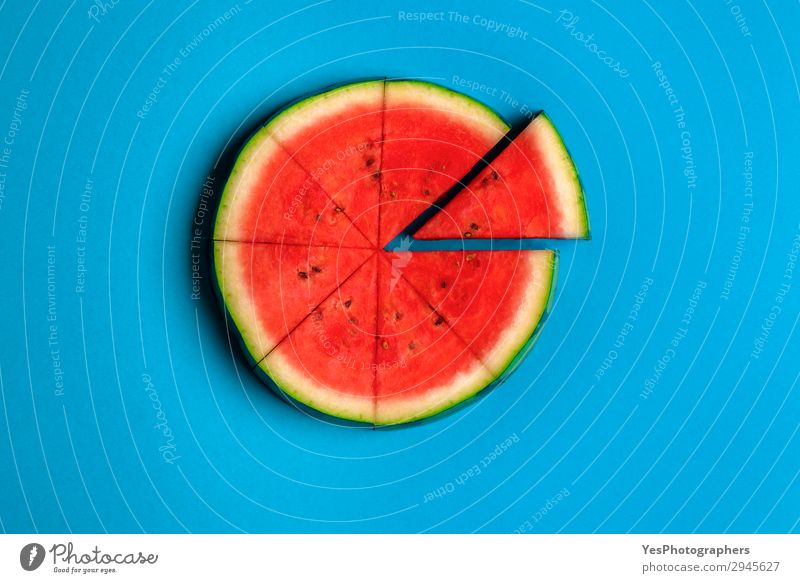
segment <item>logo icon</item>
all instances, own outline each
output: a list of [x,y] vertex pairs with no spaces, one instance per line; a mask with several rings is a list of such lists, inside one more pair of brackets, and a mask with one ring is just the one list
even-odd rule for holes
[[412,241],[411,237],[405,236],[399,241],[399,246],[392,251],[393,256],[391,262],[391,269],[390,292],[393,290],[399,281],[402,275],[402,270],[407,266],[411,259],[411,254],[407,252],[410,249]]
[[44,560],[46,553],[44,547],[37,543],[29,543],[23,547],[20,553],[20,563],[23,569],[27,571],[33,571],[40,567]]

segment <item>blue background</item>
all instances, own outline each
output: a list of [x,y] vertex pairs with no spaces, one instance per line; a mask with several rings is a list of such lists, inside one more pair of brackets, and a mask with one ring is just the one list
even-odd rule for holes
[[[792,255],[800,231],[798,78],[797,3],[601,3],[442,2],[440,21],[408,21],[403,13],[431,10],[427,3],[286,2],[94,3],[78,0],[69,4],[0,3],[0,138],[6,141],[0,180],[0,247],[3,251],[0,340],[0,528],[9,532],[318,532],[797,532],[800,518],[798,352],[800,280]],[[475,405],[429,423],[387,431],[337,427],[294,411],[265,389],[230,345],[206,280],[198,300],[192,299],[190,232],[204,181],[245,136],[280,104],[332,83],[382,75],[427,78],[455,88],[461,79],[487,86],[466,91],[515,121],[523,106],[545,109],[558,126],[580,169],[587,196],[593,240],[560,243],[561,267],[554,309],[537,346],[508,382]],[[77,291],[82,227],[86,227],[85,288]],[[143,112],[148,95],[160,84],[154,105]],[[657,70],[665,75],[676,101],[671,102]],[[495,31],[481,16],[507,26]]]

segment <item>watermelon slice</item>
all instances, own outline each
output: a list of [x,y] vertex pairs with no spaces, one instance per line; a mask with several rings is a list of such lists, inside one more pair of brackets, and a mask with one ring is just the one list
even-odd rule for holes
[[380,243],[383,247],[415,218],[470,170],[483,155],[502,139],[509,128],[495,113],[481,104],[465,96],[428,83],[412,81],[387,82],[385,93],[384,136],[381,197]]
[[[215,225],[214,268],[218,293],[256,373],[289,398],[336,417],[382,425],[408,422],[428,417],[464,401],[506,377],[531,347],[550,306],[557,257],[553,251],[390,251],[382,248],[444,193],[460,181],[507,132],[508,126],[486,107],[462,95],[423,82],[372,81],[342,87],[302,101],[278,114],[251,139],[240,155],[222,197]],[[540,116],[418,232],[424,238],[501,237],[584,237],[588,231],[582,195],[572,163],[550,121]]]
[[372,244],[376,243],[378,234],[378,205],[380,188],[383,128],[384,82],[379,80],[347,85],[304,100],[280,113],[267,126],[270,133],[321,186],[336,203],[336,210],[350,218],[358,229]]
[[414,235],[418,239],[481,238],[587,238],[589,234],[588,222],[582,190],[576,169],[555,127],[544,113],[540,113],[507,148],[434,217]]
[[340,208],[282,146],[264,131],[260,131],[247,144],[237,160],[225,188],[215,224],[214,238],[218,240],[255,242],[308,244],[368,248],[372,246],[370,241],[345,217]]

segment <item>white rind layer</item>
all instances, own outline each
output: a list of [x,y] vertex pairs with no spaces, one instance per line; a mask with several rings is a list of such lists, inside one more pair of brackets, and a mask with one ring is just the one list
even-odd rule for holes
[[532,133],[536,144],[545,161],[544,167],[550,172],[555,186],[555,194],[552,199],[558,207],[558,216],[562,217],[559,233],[559,238],[586,238],[589,234],[588,221],[583,193],[576,167],[557,130],[546,114],[540,113],[530,124],[524,133]]

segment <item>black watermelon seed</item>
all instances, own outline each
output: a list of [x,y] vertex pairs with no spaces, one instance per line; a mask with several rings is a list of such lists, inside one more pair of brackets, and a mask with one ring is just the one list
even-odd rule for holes
[[443,320],[441,317],[437,317],[434,322],[434,325],[437,326],[437,327],[442,325],[443,324]]
[[410,350],[414,350],[416,349],[416,345],[415,342],[411,341],[413,342],[409,342],[408,347]]
[[470,224],[470,229],[475,230],[479,230],[479,225],[473,222],[473,223]]
[[349,308],[350,307],[352,303],[352,299],[348,299],[344,301],[343,305],[347,308]]
[[446,288],[447,286],[447,282],[443,280],[442,282],[441,280],[440,287],[442,288]]
[[308,273],[304,271],[298,271],[298,276],[302,279],[308,279]]
[[311,268],[314,273],[320,273],[322,272],[322,268],[318,266],[315,265],[311,267]]
[[497,172],[493,170],[491,173],[491,175],[494,180],[498,180],[499,178],[499,176]]

